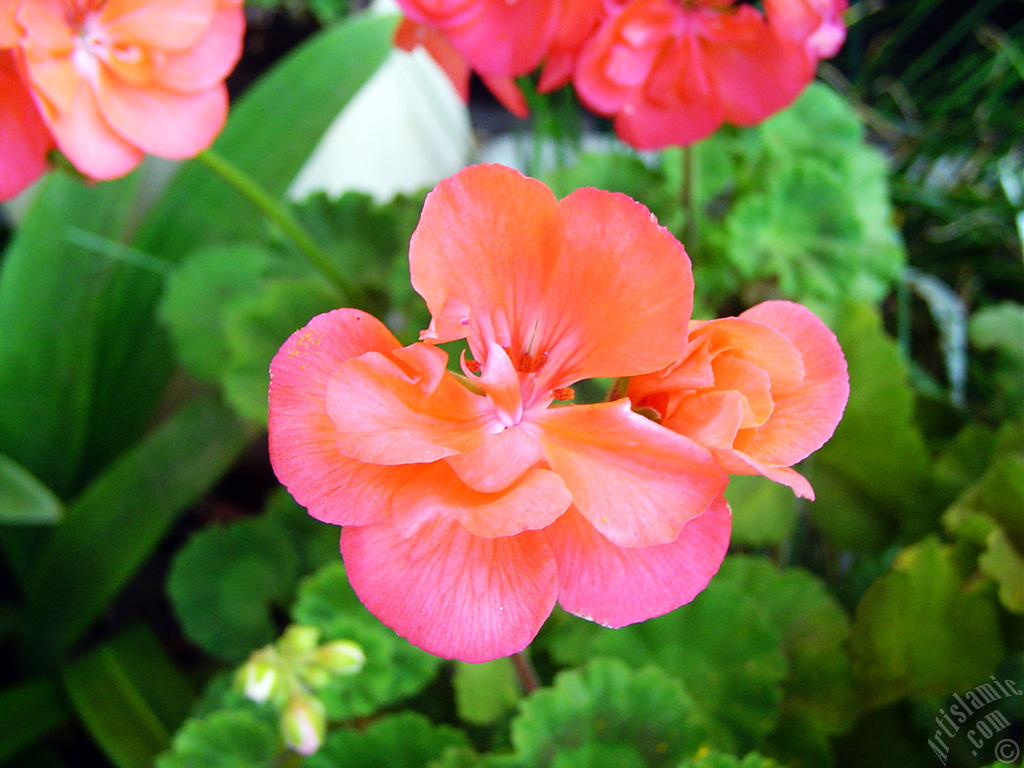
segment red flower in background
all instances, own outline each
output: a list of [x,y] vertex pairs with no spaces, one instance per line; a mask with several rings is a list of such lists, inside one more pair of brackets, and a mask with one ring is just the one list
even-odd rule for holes
[[737,317],[691,323],[687,353],[678,361],[661,372],[632,378],[626,392],[636,405],[654,408],[665,426],[709,448],[723,468],[731,474],[760,474],[791,487],[800,496],[813,499],[813,490],[805,479],[789,467],[821,447],[833,433],[848,400],[849,386],[846,362],[835,336],[819,319],[803,306],[785,301],[771,301],[757,305]]
[[846,28],[841,16],[848,6],[847,0],[764,0],[767,19],[777,35],[791,40],[803,48],[807,56],[815,63],[819,60],[832,57],[839,51],[846,37]]
[[543,93],[572,81],[583,103],[595,112],[613,118],[616,131],[625,142],[642,149],[689,144],[706,137],[724,123],[751,126],[791,103],[813,77],[818,60],[835,54],[846,36],[841,16],[848,0],[765,0],[766,17],[753,6],[729,0],[522,0],[399,0],[409,19],[398,32],[397,43],[406,50],[422,43],[442,65],[464,97],[468,95],[469,71],[476,71],[514,114],[525,117],[527,107],[513,80],[543,64],[538,87]]
[[574,76],[575,87],[584,103],[598,113],[614,117],[615,130],[624,141],[638,148],[651,149],[692,143],[708,136],[724,122],[740,125],[753,125],[790,103],[811,80],[815,70],[801,48],[788,39],[779,37],[753,5],[735,5],[729,0],[694,0],[681,4],[668,0],[632,0],[604,25],[583,49]]
[[607,9],[622,0],[476,0],[398,0],[407,17],[396,33],[395,44],[404,51],[422,45],[440,65],[464,100],[468,99],[470,72],[474,71],[508,110],[522,119],[528,115],[527,103],[513,78],[533,71],[544,61],[539,87],[543,93],[569,83],[580,49],[607,14]]
[[82,173],[94,179],[116,178],[133,169],[147,153],[174,159],[190,157],[209,146],[222,128],[227,112],[227,92],[223,82],[240,55],[245,20],[240,0],[4,0],[0,8],[0,44],[14,53],[22,79],[57,146]]
[[[572,613],[615,627],[665,613],[692,599],[716,572],[728,545],[731,515],[721,496],[726,477],[708,449],[632,411],[630,401],[554,406],[554,401],[572,399],[570,385],[584,378],[636,375],[664,367],[684,353],[693,286],[686,251],[642,206],[621,195],[584,188],[559,201],[540,183],[501,166],[474,166],[439,184],[428,198],[409,249],[412,280],[433,315],[424,341],[403,348],[379,321],[357,310],[341,309],[315,318],[286,342],[271,364],[269,433],[271,460],[280,479],[315,518],[342,526],[341,549],[352,586],[369,609],[408,640],[438,655],[478,662],[519,651],[532,639],[556,602]],[[461,378],[446,370],[447,354],[434,344],[466,338],[473,360],[464,360]]]
[[38,111],[13,55],[8,51],[0,50],[0,159],[0,200],[5,200],[15,196],[47,170],[47,154],[55,142]]

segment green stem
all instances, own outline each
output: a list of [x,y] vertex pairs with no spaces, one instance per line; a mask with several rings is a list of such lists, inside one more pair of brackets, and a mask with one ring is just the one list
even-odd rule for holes
[[698,249],[697,239],[696,206],[694,187],[695,175],[695,160],[692,145],[682,146],[682,178],[680,192],[680,196],[685,218],[683,236],[683,244],[692,258]]
[[311,264],[333,283],[350,303],[358,303],[362,298],[361,293],[348,280],[334,261],[324,253],[308,233],[282,203],[270,195],[253,179],[229,160],[209,148],[195,157],[217,176],[256,207],[288,237]]
[[523,651],[512,654],[511,659],[520,681],[524,693],[528,695],[533,691],[540,687],[540,683],[529,659]]

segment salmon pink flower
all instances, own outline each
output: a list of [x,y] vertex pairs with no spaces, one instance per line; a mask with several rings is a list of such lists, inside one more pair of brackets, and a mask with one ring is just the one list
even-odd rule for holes
[[0,50],[0,129],[0,158],[4,158],[0,166],[0,202],[13,197],[38,178],[47,169],[47,154],[53,146],[53,139],[45,125],[33,101],[29,90],[21,75],[14,57],[9,51]]
[[452,0],[399,0],[399,5],[409,19],[440,31],[460,53],[473,70],[485,75],[513,77],[528,73],[539,64],[555,37],[564,0]]
[[122,176],[136,166],[146,153],[173,159],[187,158],[208,147],[222,127],[227,113],[227,93],[223,81],[240,55],[244,21],[240,0],[6,0],[0,16],[0,39],[13,44],[40,112],[59,148],[82,173],[97,180]]
[[613,117],[617,134],[626,142],[642,150],[689,144],[708,136],[724,122],[742,126],[755,124],[792,102],[813,77],[814,67],[797,44],[776,34],[759,11],[749,5],[736,5],[730,0],[632,0],[605,22],[582,50],[574,75],[575,87],[585,105],[601,114]]
[[[396,30],[393,44],[401,50],[410,51],[421,46],[441,68],[462,100],[468,103],[471,72],[470,66],[463,56],[439,30],[404,18]],[[526,118],[530,112],[524,96],[512,77],[499,75],[480,75],[482,81],[506,109],[519,118]]]
[[580,49],[607,14],[607,9],[623,0],[475,0],[398,0],[407,17],[396,33],[395,45],[407,51],[421,44],[442,67],[464,99],[468,97],[470,71],[475,71],[503,105],[518,117],[525,118],[528,113],[526,102],[514,79],[531,71],[545,61],[538,87],[543,93],[569,83]]
[[828,441],[840,419],[850,393],[845,359],[834,335],[816,316],[800,305],[784,301],[770,301],[755,306],[738,317],[691,323],[688,349],[681,359],[660,372],[630,379],[627,393],[638,407],[652,407],[667,427],[709,448],[726,471],[733,474],[760,474],[790,487],[800,496],[813,499],[813,491],[806,479],[790,468]]
[[[721,496],[726,477],[707,448],[634,412],[628,399],[596,404],[570,404],[573,384],[586,378],[635,376],[664,368],[684,354],[694,284],[684,248],[640,204],[617,194],[582,188],[558,202],[544,185],[501,166],[470,167],[442,183],[429,195],[410,245],[411,279],[433,315],[421,341],[403,348],[379,321],[357,310],[341,309],[316,317],[287,341],[271,363],[269,452],[278,477],[315,518],[342,526],[341,550],[352,586],[367,607],[401,635],[434,654],[477,662],[520,651],[532,639],[556,602],[575,614],[615,627],[663,614],[696,596],[717,569],[728,545],[730,514]],[[447,371],[448,354],[437,344],[463,339],[469,344],[458,375]]]
[[812,61],[829,58],[837,53],[845,40],[846,28],[842,15],[848,6],[847,0],[765,0],[765,11],[770,24],[779,36],[787,38],[801,46]]

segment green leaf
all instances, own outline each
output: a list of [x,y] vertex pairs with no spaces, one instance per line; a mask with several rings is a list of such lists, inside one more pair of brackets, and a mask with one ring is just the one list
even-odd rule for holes
[[784,765],[801,766],[805,768],[832,768],[834,763],[830,738],[815,720],[807,718],[799,709],[784,710],[776,726],[759,747],[760,752],[773,758]]
[[752,546],[780,545],[792,538],[797,522],[797,509],[795,497],[790,489],[762,476],[732,476],[726,489],[726,495],[733,517],[732,540],[737,543]]
[[271,727],[246,710],[220,710],[203,717],[190,719],[174,737],[172,748],[157,759],[155,768],[271,768],[279,751],[279,740]]
[[418,222],[425,194],[399,195],[383,205],[364,193],[348,192],[333,200],[321,192],[311,195],[295,208],[296,216],[319,244],[364,291],[371,300],[373,314],[386,318],[388,326],[397,337],[407,343],[418,340],[418,333],[430,321],[423,300],[413,289],[409,277],[408,254],[409,241]]
[[922,436],[913,419],[915,398],[895,342],[884,333],[877,310],[866,306],[848,305],[835,331],[848,362],[851,394],[843,418],[829,442],[814,455],[808,476],[816,491],[816,501],[808,506],[810,516],[834,546],[874,552],[885,548],[898,534],[911,539],[933,529],[938,508],[929,499],[929,456]]
[[823,582],[812,574],[800,568],[779,569],[765,558],[734,555],[727,558],[715,579],[732,581],[762,606],[781,635],[790,671],[785,683],[784,709],[803,714],[811,725],[829,734],[845,731],[851,726],[858,713],[858,703],[853,685],[852,666],[846,649],[850,634],[850,620],[842,606],[834,599]]
[[122,663],[115,646],[108,643],[91,652],[63,669],[64,686],[79,716],[112,762],[120,768],[149,768],[155,756],[169,746],[170,732],[146,700]]
[[1024,557],[1013,546],[1002,529],[996,529],[989,534],[985,552],[979,556],[978,564],[981,571],[992,577],[999,585],[999,600],[1007,610],[1017,613],[1024,613]]
[[52,664],[69,649],[142,563],[184,509],[206,492],[221,476],[250,441],[249,430],[213,399],[203,399],[181,408],[100,476],[69,507],[65,519],[55,527],[38,559],[29,589],[23,637],[25,655],[37,664]]
[[973,519],[985,518],[984,536],[992,526],[1000,526],[1019,550],[1024,550],[1024,517],[1020,514],[1024,505],[1024,454],[1014,452],[995,457],[991,465],[980,479],[966,490],[945,514],[944,520],[950,529],[959,534],[961,527]]
[[782,700],[782,683],[789,672],[781,632],[763,605],[734,578],[719,574],[694,601],[664,616],[612,631],[574,618],[559,631],[558,627],[544,638],[556,659],[564,663],[580,663],[595,656],[615,656],[637,667],[653,663],[681,679],[709,720],[714,742],[728,749],[751,749],[774,727]]
[[663,174],[647,166],[637,156],[620,151],[611,151],[599,153],[586,153],[579,156],[572,164],[559,167],[544,178],[558,198],[562,198],[579,188],[592,187],[625,194],[649,208],[663,226],[671,228],[679,223],[679,204],[676,187],[670,188]]
[[1024,520],[1019,511],[1024,507],[1024,455],[1017,446],[1010,445],[1007,452],[997,451],[991,465],[977,482],[970,486],[944,514],[943,523],[950,532],[982,549],[978,559],[979,569],[997,582],[1000,602],[1010,611],[1018,613],[1024,612]]
[[209,246],[189,255],[168,279],[164,297],[160,306],[160,318],[167,324],[180,361],[197,377],[213,382],[218,381],[224,367],[227,353],[222,330],[223,317],[227,306],[238,297],[257,293],[261,288],[262,278],[285,261],[262,247],[249,244],[237,244],[228,246]]
[[515,669],[509,658],[502,658],[479,664],[457,662],[452,682],[459,716],[463,721],[476,725],[487,725],[496,722],[513,709],[520,696]]
[[705,751],[698,756],[682,762],[678,768],[780,768],[776,761],[757,753],[750,753],[741,758],[715,751]]
[[[480,755],[470,746],[449,746],[444,749],[439,757],[426,763],[426,768],[476,768],[485,764]],[[489,762],[486,765],[490,768],[493,764]]]
[[851,651],[855,675],[866,706],[880,706],[908,695],[944,695],[966,690],[984,680],[994,669],[1004,654],[996,610],[990,595],[969,590],[955,568],[948,549],[943,547],[936,538],[932,537],[902,551],[889,572],[870,587],[858,604],[851,637]]
[[222,527],[207,527],[196,533],[174,558],[167,587],[176,614],[187,635],[208,653],[228,661],[241,661],[252,651],[271,642],[279,634],[273,618],[275,607],[284,608],[292,597],[297,576],[297,559],[294,551],[278,526],[270,520],[250,519]]
[[301,584],[298,597],[292,611],[294,623],[317,627],[323,634],[323,640],[347,639],[358,643],[364,650],[367,662],[361,672],[355,675],[334,677],[327,686],[317,691],[331,718],[342,720],[372,714],[420,691],[437,674],[441,660],[413,646],[386,627],[362,606],[349,584],[341,563],[337,562],[324,568]]
[[56,495],[18,463],[0,454],[0,524],[51,524],[59,521],[63,513],[63,505]]
[[289,540],[298,557],[300,575],[308,575],[326,565],[337,562],[339,554],[339,536],[337,528],[323,523],[311,517],[306,510],[297,503],[285,489],[279,487],[267,500],[264,516],[279,526]]
[[269,375],[269,367],[273,357],[291,334],[306,324],[316,315],[338,308],[337,292],[318,277],[291,280],[281,279],[266,283],[259,294],[240,297],[225,309],[224,324],[224,342],[228,357],[223,369],[221,380],[227,400],[240,415],[262,424],[267,422]]
[[999,351],[1019,364],[1024,364],[1024,306],[1014,302],[1004,302],[975,312],[970,318],[969,331],[971,343],[978,348]]
[[[109,414],[97,410],[101,374],[99,359],[108,353],[108,336],[103,326],[112,284],[118,275],[147,284],[160,279],[131,265],[114,262],[75,242],[73,232],[85,231],[116,240],[136,206],[135,196],[141,172],[121,180],[87,187],[62,174],[50,174],[42,184],[4,256],[0,273],[0,452],[15,461],[64,499],[74,494],[88,478],[90,468],[101,465],[132,441],[149,415],[149,406],[131,398],[121,403],[113,423],[102,419]],[[127,307],[120,333],[130,335],[138,313]]]
[[[396,18],[364,15],[357,16],[325,30],[294,51],[266,75],[233,106],[228,123],[214,145],[216,152],[234,163],[273,196],[282,196],[332,121],[390,53]],[[243,199],[196,161],[184,167],[160,200],[135,241],[145,250],[159,251],[176,258],[212,241],[259,240],[264,232],[264,222]]]
[[519,764],[533,768],[553,766],[558,755],[592,744],[626,746],[636,750],[650,768],[673,765],[680,759],[694,754],[706,738],[705,726],[694,701],[679,682],[653,666],[635,672],[620,661],[612,659],[596,659],[581,669],[559,673],[552,688],[538,689],[522,702],[520,712],[512,722],[512,741]]
[[47,679],[34,679],[0,691],[0,764],[20,752],[66,720],[71,715],[56,683]]
[[551,768],[647,768],[647,764],[638,748],[631,745],[588,742],[578,747],[562,751],[555,755],[551,763]]
[[[704,207],[724,207],[724,226],[718,227],[713,216],[701,222],[701,238],[710,247],[712,258],[698,263],[699,278],[726,288],[741,288],[729,271],[738,269],[747,280],[760,280],[771,286],[770,291],[806,303],[828,319],[843,299],[876,302],[884,297],[903,270],[905,257],[889,204],[888,167],[883,154],[865,142],[859,119],[849,103],[823,84],[812,84],[792,106],[754,128],[732,133],[722,132],[698,147],[714,148],[720,162],[731,155],[732,172],[715,174],[728,183],[710,199],[702,198]],[[695,153],[699,161],[704,163],[706,151]]]
[[390,768],[421,768],[450,747],[468,747],[468,740],[464,733],[449,726],[435,725],[421,714],[409,711],[379,718],[364,730],[338,729],[329,735],[322,748],[305,762],[306,768],[379,768],[384,765]]

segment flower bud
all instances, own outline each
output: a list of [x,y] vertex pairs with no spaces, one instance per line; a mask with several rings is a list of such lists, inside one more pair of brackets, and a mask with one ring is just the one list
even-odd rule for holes
[[283,682],[279,666],[271,655],[262,651],[254,654],[239,670],[236,677],[236,686],[242,689],[245,696],[249,699],[256,702],[265,702],[281,690]]
[[317,647],[319,640],[319,630],[313,627],[298,625],[290,625],[276,644],[281,654],[291,657],[302,656],[313,652]]
[[339,640],[325,644],[318,649],[315,659],[318,663],[335,675],[348,675],[357,673],[362,669],[366,661],[365,655],[361,646],[351,641]]
[[281,724],[283,737],[288,747],[305,756],[311,755],[319,749],[326,735],[326,710],[321,701],[315,697],[296,693],[290,698],[283,714]]

